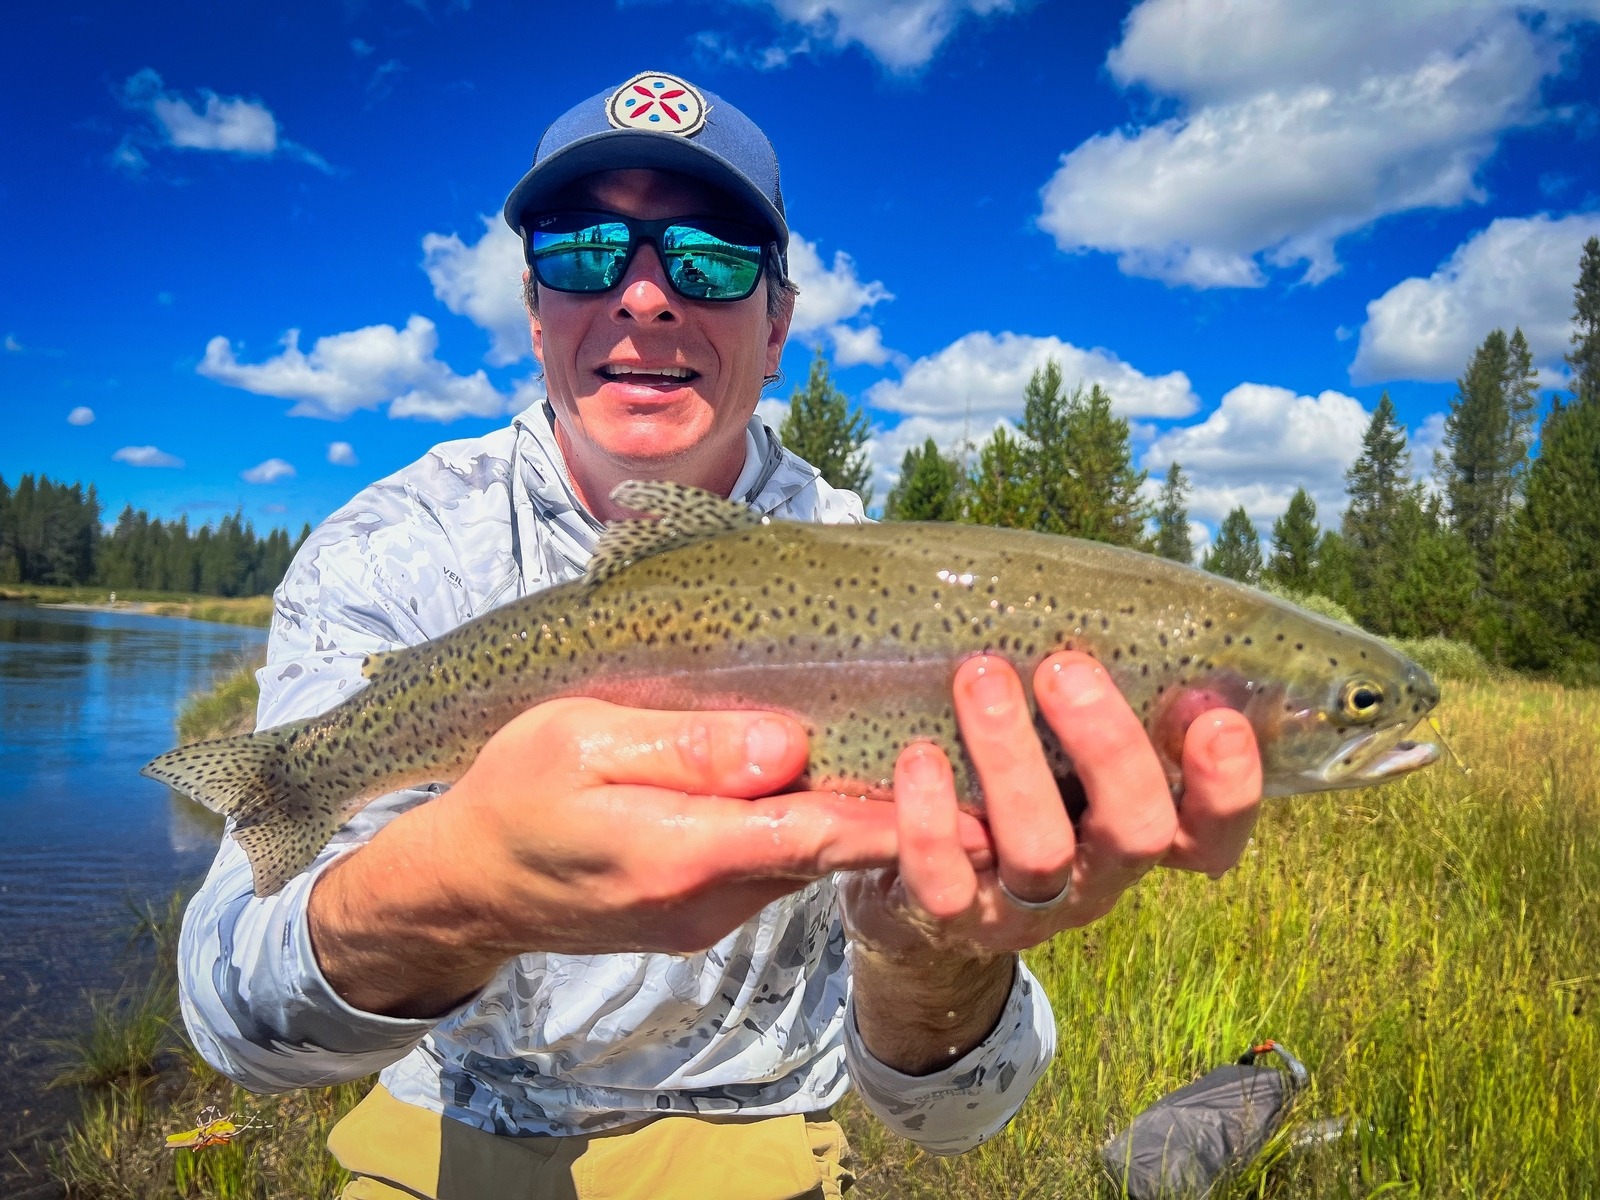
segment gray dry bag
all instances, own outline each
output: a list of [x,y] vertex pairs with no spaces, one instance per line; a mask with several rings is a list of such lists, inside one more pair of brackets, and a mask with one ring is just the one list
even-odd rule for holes
[[[1203,1196],[1224,1174],[1253,1160],[1281,1124],[1295,1096],[1306,1087],[1310,1076],[1302,1063],[1276,1043],[1268,1041],[1244,1054],[1236,1063],[1218,1067],[1195,1082],[1166,1095],[1136,1116],[1131,1126],[1101,1148],[1101,1159],[1121,1193],[1133,1200],[1173,1200]],[[1255,1065],[1256,1058],[1269,1052],[1277,1054],[1287,1070]]]

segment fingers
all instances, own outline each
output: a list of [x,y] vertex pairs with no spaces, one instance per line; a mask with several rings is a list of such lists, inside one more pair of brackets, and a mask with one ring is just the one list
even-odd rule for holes
[[999,876],[1014,895],[1029,900],[1047,900],[1059,894],[1071,878],[1076,839],[1058,787],[1037,737],[1022,685],[1010,663],[998,657],[982,656],[967,660],[957,670],[954,683],[955,706],[964,741],[983,788],[986,813],[995,844]]
[[795,780],[805,768],[809,748],[806,732],[794,719],[772,712],[677,712],[626,708],[593,699],[576,698],[543,704],[507,726],[508,732],[529,717],[546,723],[528,735],[575,747],[573,784],[642,784],[694,794],[748,798],[771,794]]
[[1262,787],[1261,763],[1253,729],[1244,715],[1228,708],[1205,712],[1190,725],[1185,737],[1183,753],[1184,794],[1177,834],[1163,862],[1170,866],[1203,872],[1216,878],[1236,864],[1251,836],[1259,811]]
[[1079,850],[1075,891],[1092,910],[1099,903],[1109,908],[1117,896],[1167,853],[1177,831],[1177,816],[1163,771],[1142,725],[1101,664],[1083,653],[1054,654],[1040,665],[1034,676],[1035,695],[1042,714],[1058,737],[1084,787],[1088,805],[1079,823]]
[[919,906],[936,920],[950,920],[969,910],[977,894],[977,876],[959,841],[960,815],[948,760],[940,749],[925,743],[915,743],[903,749],[896,762],[894,785],[901,881]]

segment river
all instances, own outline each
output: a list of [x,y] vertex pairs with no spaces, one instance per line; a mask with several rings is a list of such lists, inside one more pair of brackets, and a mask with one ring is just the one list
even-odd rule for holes
[[144,761],[175,744],[174,719],[182,700],[264,646],[265,630],[143,615],[60,610],[0,601],[0,877],[0,1193],[8,1194],[9,1149],[37,1162],[29,1147],[39,1135],[58,1133],[75,1106],[70,1092],[44,1089],[57,1067],[41,1039],[71,1035],[83,1026],[86,990],[115,988],[121,979],[132,904],[165,899],[203,874],[220,837],[220,820],[137,773]]

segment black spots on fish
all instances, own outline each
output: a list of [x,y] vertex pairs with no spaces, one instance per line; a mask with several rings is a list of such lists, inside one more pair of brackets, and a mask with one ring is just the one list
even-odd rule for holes
[[1365,650],[1361,650],[1359,653],[1360,658],[1365,659],[1369,656]]
[[908,640],[913,643],[919,642],[922,625],[920,621],[914,623]]
[[1280,632],[1276,636],[1276,641],[1281,642],[1286,641],[1286,635]]
[[1230,646],[1233,644],[1234,640],[1232,633],[1226,633],[1223,638],[1224,644]]
[[1243,645],[1253,645],[1253,638],[1247,634],[1241,640]]
[[1150,667],[1148,663],[1141,665],[1141,677],[1148,677],[1150,673]]
[[1338,662],[1337,658],[1330,656],[1328,660],[1330,667],[1338,667]]
[[1113,648],[1112,657],[1114,661],[1120,661],[1123,656],[1123,651],[1121,647]]
[[1214,624],[1213,618],[1208,617],[1203,620],[1203,627],[1208,630],[1212,628]]
[[1296,651],[1304,651],[1305,647],[1304,642],[1297,642],[1293,645]]
[[1102,615],[1100,618],[1100,626],[1103,631],[1109,630],[1110,624],[1109,619]]
[[1132,605],[1119,607],[1118,612],[1123,615],[1128,616],[1132,616],[1136,614],[1136,607]]
[[1168,639],[1165,633],[1158,633],[1158,639],[1159,645],[1164,648],[1168,646]]
[[941,620],[944,632],[949,633],[953,633],[953,625],[951,619],[947,616],[941,618]]
[[1193,661],[1192,656],[1188,655],[1180,656],[1179,665],[1185,667],[1189,665]]
[[837,622],[831,622],[824,631],[824,636],[831,637],[837,636],[839,631],[839,626]]
[[1420,701],[1416,701],[1412,705],[1411,711],[1415,714],[1420,714],[1423,710],[1423,706]]

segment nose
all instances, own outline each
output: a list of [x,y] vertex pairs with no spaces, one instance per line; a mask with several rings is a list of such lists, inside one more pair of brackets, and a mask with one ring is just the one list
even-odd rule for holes
[[638,247],[615,294],[613,317],[619,320],[631,320],[644,323],[679,319],[677,299],[667,280],[663,263],[654,246],[647,244]]

